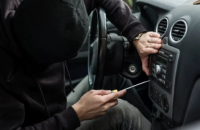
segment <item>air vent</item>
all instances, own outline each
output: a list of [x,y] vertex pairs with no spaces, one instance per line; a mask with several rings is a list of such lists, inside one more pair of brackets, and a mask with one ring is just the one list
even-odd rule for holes
[[156,29],[156,32],[160,34],[161,36],[162,37],[165,33],[168,27],[168,20],[169,19],[165,18],[161,20],[158,25]]
[[184,37],[187,31],[187,23],[183,20],[178,20],[172,27],[171,31],[170,32],[171,40],[176,43],[181,41]]

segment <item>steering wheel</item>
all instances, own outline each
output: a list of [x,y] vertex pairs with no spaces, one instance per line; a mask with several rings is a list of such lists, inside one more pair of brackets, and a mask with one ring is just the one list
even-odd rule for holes
[[107,35],[106,20],[106,16],[105,11],[101,8],[97,8],[99,9],[94,10],[90,16],[90,27],[88,51],[89,51],[88,56],[88,75],[89,85],[90,89],[101,89],[102,83],[103,83],[104,73],[104,68],[106,60],[107,41]]
[[98,9],[94,10],[90,16],[90,31],[88,41],[88,75],[89,85],[90,89],[102,89],[103,79],[104,81],[104,76],[107,76],[121,74],[127,78],[136,79],[141,76],[141,67],[140,58],[136,50],[131,45],[125,37],[118,35],[115,33],[111,33],[107,34],[107,21],[105,11],[101,8],[96,8]]

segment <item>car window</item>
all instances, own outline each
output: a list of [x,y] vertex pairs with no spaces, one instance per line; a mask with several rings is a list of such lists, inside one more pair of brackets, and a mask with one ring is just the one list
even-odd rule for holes
[[[133,13],[135,13],[139,12],[139,10],[137,6],[136,5],[136,1],[138,0],[124,0],[124,3],[125,1],[130,8],[131,8]],[[185,2],[189,0],[162,0],[162,2],[168,4],[169,2],[174,4],[177,5],[181,5],[185,3]],[[161,1],[159,0],[150,0],[153,1]]]
[[124,2],[126,2],[128,6],[132,9],[133,4],[133,0],[124,0]]
[[130,8],[131,8],[133,13],[139,12],[138,11],[138,7],[136,5],[136,0],[124,0],[124,3],[125,1]]

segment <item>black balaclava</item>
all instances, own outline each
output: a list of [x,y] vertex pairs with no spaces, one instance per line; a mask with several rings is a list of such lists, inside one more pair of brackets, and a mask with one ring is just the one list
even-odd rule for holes
[[26,58],[37,63],[42,64],[47,64],[54,63],[66,60],[73,57],[77,55],[78,52],[84,43],[86,39],[88,32],[89,27],[88,16],[85,5],[83,0],[24,0],[20,5],[17,10],[14,17],[13,26],[14,30],[13,31],[18,44],[25,54]]

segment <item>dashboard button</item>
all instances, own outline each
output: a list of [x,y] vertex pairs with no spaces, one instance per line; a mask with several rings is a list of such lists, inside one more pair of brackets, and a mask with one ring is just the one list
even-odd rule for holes
[[162,79],[159,78],[158,81],[162,83]]
[[164,52],[160,50],[158,53],[162,55],[164,55]]
[[164,74],[163,75],[162,73],[162,77],[165,81],[166,77]]
[[153,72],[152,75],[154,78],[158,78],[157,77]]
[[170,54],[168,60],[169,62],[173,62],[174,58],[172,54]]
[[158,79],[160,83],[164,84],[165,86],[165,81],[161,79]]
[[164,80],[160,81],[165,85],[165,81]]
[[166,74],[166,70],[164,69],[162,69],[162,73]]
[[165,85],[165,81],[161,79],[161,83]]
[[154,69],[154,73],[157,75],[161,74],[161,66],[160,65],[156,65]]

